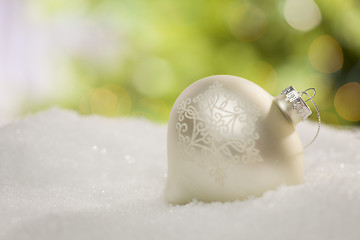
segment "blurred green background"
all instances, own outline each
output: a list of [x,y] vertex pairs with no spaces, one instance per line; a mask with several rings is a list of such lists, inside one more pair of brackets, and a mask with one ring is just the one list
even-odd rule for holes
[[[3,24],[3,29],[8,29],[15,37],[2,43],[4,49],[22,47],[18,57],[12,55],[14,66],[20,61],[20,67],[5,71],[1,84],[17,79],[19,85],[28,82],[21,92],[16,90],[17,84],[10,86],[20,97],[15,105],[7,108],[17,108],[10,115],[26,114],[56,105],[75,110],[84,115],[97,114],[108,116],[143,116],[153,121],[166,122],[175,99],[190,83],[207,76],[217,74],[226,74],[239,76],[255,82],[274,96],[291,84],[299,91],[312,87],[316,88],[317,94],[314,99],[320,109],[323,123],[339,125],[360,124],[360,1],[352,0],[235,0],[199,0],[195,1],[185,0],[178,1],[170,0],[36,0],[28,1],[6,1],[16,13],[10,20],[21,18],[18,25]],[[25,67],[27,75],[15,75]],[[16,42],[17,34],[23,40]],[[316,120],[315,113],[311,119]]]

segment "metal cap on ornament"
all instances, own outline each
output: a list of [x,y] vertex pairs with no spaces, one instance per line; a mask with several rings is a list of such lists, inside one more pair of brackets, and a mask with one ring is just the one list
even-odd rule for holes
[[290,86],[282,91],[281,94],[276,97],[275,100],[278,106],[289,120],[292,121],[295,125],[304,120],[308,118],[312,113],[311,109],[308,106],[302,98],[298,91],[296,91],[294,87]]

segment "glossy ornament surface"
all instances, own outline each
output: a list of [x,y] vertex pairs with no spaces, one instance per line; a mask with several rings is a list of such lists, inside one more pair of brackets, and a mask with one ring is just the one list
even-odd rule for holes
[[296,96],[292,97],[291,89],[276,98],[272,96],[259,86],[243,78],[226,75],[217,75],[202,79],[194,83],[184,90],[175,102],[169,118],[168,127],[168,174],[165,195],[167,201],[174,204],[183,204],[195,199],[206,202],[215,201],[230,201],[246,199],[251,196],[259,196],[268,190],[277,188],[281,184],[298,184],[302,182],[304,170],[303,148],[302,143],[295,129],[296,124],[311,113],[310,109],[300,108],[296,110]]

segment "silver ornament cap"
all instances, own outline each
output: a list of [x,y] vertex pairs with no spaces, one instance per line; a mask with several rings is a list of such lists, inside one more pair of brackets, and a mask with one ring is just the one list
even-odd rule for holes
[[275,98],[275,102],[276,102],[278,106],[289,120],[295,124],[295,125],[304,120],[308,118],[312,113],[311,109],[308,106],[302,98],[298,91],[296,91],[294,87],[290,86],[289,87],[283,90],[280,95],[279,95]]

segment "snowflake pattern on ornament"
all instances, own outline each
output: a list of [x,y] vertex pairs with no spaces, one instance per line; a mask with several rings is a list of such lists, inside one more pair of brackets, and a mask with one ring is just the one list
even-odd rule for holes
[[[256,107],[244,104],[238,96],[231,92],[223,88],[222,84],[216,81],[204,92],[192,98],[188,98],[184,100],[177,106],[178,110],[178,121],[175,126],[178,132],[178,148],[183,160],[195,162],[198,166],[209,170],[209,174],[213,177],[218,184],[223,185],[225,181],[227,168],[232,164],[237,164],[242,163],[246,164],[259,162],[263,162],[259,149],[256,148],[256,142],[259,138],[259,134],[255,130],[256,122],[260,113]],[[221,159],[227,159],[227,161],[221,161]]]

